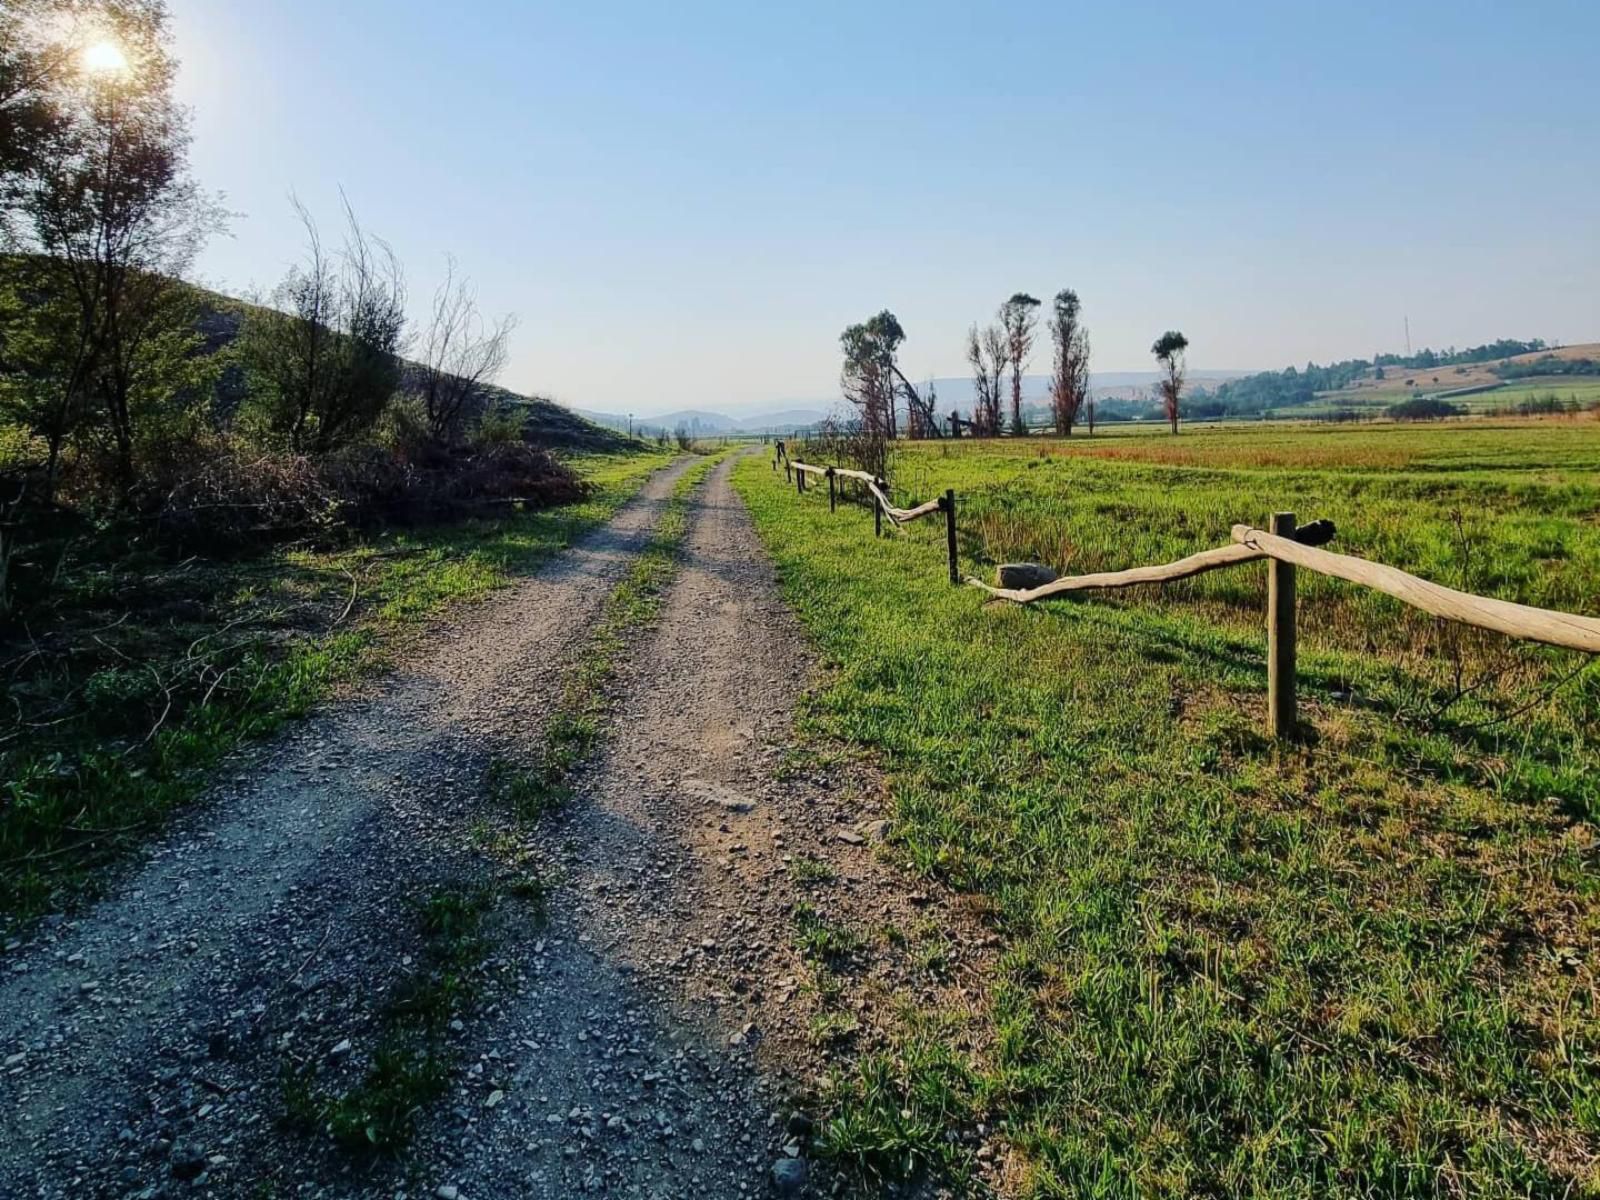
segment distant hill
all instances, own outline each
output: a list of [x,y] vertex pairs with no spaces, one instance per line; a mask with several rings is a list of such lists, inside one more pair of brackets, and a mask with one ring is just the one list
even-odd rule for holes
[[[632,418],[631,427],[639,436],[652,436],[661,431],[672,433],[683,427],[692,436],[788,434],[816,425],[829,415],[827,409],[819,407],[778,410],[741,418],[706,410],[679,410],[670,413]],[[626,431],[631,426],[627,415],[578,409],[578,413],[588,420],[611,429]]]
[[[1090,393],[1097,402],[1114,401],[1144,402],[1154,400],[1154,388],[1161,377],[1159,372],[1134,371],[1130,372],[1095,372],[1090,377]],[[930,381],[937,394],[937,409],[942,416],[955,409],[970,417],[974,399],[974,385],[971,377],[944,377]],[[1040,410],[1049,408],[1050,377],[1045,375],[1024,375],[1022,391],[1024,406]],[[1189,387],[1209,389],[1227,381],[1247,376],[1249,372],[1237,370],[1191,369],[1188,374]],[[1005,394],[1009,403],[1009,377],[1005,383]],[[926,391],[925,385],[919,382],[918,387]]]
[[1190,415],[1198,417],[1255,416],[1270,412],[1354,409],[1369,409],[1418,398],[1491,393],[1518,379],[1600,377],[1600,342],[1553,348],[1542,341],[1503,340],[1461,350],[1424,350],[1408,356],[1380,355],[1374,360],[1350,359],[1324,366],[1313,363],[1276,372],[1263,372],[1230,381],[1185,405]]

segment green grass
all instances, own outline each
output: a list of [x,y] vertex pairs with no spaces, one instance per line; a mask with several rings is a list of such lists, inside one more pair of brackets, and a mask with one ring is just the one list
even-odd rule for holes
[[0,925],[15,926],[91,890],[101,870],[204,787],[209,769],[240,743],[269,734],[349,682],[384,666],[397,643],[452,605],[476,600],[527,573],[609,518],[670,455],[653,452],[573,459],[594,492],[578,505],[383,536],[337,551],[289,550],[246,561],[189,560],[178,564],[152,557],[65,563],[55,605],[24,641],[6,647],[5,694],[16,720],[0,737]]
[[1352,411],[1380,416],[1386,408],[1415,394],[1438,395],[1472,414],[1489,414],[1513,411],[1522,401],[1553,397],[1564,403],[1569,401],[1592,418],[1589,407],[1600,402],[1600,380],[1592,376],[1544,376],[1510,381],[1498,388],[1459,396],[1448,395],[1453,386],[1461,386],[1452,375],[1441,373],[1439,384],[1432,383],[1432,373],[1418,373],[1418,384],[1410,389],[1394,385],[1393,381],[1383,389],[1325,393],[1309,404],[1274,410],[1277,419],[1294,420],[1340,411]]
[[[792,602],[830,667],[801,720],[810,742],[872,753],[887,772],[895,806],[893,847],[910,870],[979,896],[1002,945],[982,1012],[911,1012],[898,1043],[837,1078],[823,1147],[868,1177],[935,1171],[962,1185],[974,1168],[964,1140],[981,1123],[999,1135],[1006,1189],[1023,1196],[1511,1196],[1600,1194],[1600,1031],[1595,964],[1600,961],[1599,684],[1592,673],[1551,690],[1578,659],[1451,633],[1379,596],[1302,575],[1302,681],[1310,744],[1281,751],[1264,741],[1263,570],[1249,566],[1167,589],[1018,609],[944,582],[942,530],[921,528],[874,543],[868,513],[797,496],[757,460],[735,474]],[[920,447],[901,453],[893,475],[903,501],[957,488],[965,567],[1029,557],[1078,571],[1164,561],[1228,540],[1228,526],[1283,508],[1339,522],[1338,548],[1502,597],[1592,613],[1600,549],[1600,425],[1516,422],[1429,430],[1274,428],[1195,435]],[[1453,704],[1455,660],[1478,690]]]
[[794,882],[806,886],[832,883],[837,877],[837,871],[826,861],[805,855],[801,855],[792,859],[788,866],[789,875]]
[[795,929],[794,944],[803,956],[811,962],[833,969],[845,966],[866,946],[862,937],[844,926],[828,921],[815,906],[804,902],[796,907],[793,916]]

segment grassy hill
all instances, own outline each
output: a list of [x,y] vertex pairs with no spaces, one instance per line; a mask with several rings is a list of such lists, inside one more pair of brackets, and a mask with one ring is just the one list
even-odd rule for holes
[[[1345,389],[1318,393],[1317,409],[1352,405],[1361,407],[1392,404],[1418,394],[1449,397],[1453,394],[1469,408],[1498,407],[1535,392],[1554,391],[1563,395],[1570,391],[1592,395],[1600,392],[1600,375],[1573,375],[1538,371],[1546,363],[1600,362],[1600,343],[1587,343],[1501,358],[1486,362],[1427,368],[1385,368],[1380,380],[1374,367]],[[1535,372],[1521,376],[1520,371]]]
[[1585,406],[1600,398],[1600,342],[1548,349],[1534,342],[1530,351],[1499,354],[1494,351],[1515,348],[1519,343],[1500,342],[1463,351],[1438,354],[1426,350],[1401,363],[1386,355],[1378,361],[1357,360],[1253,375],[1192,396],[1188,404],[1194,416],[1258,417],[1262,415],[1312,417],[1341,413],[1374,415],[1399,402],[1424,397],[1446,400],[1470,411],[1515,412],[1519,405],[1537,401]]

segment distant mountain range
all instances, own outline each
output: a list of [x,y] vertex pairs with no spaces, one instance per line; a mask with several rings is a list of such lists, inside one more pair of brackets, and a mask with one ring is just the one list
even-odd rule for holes
[[746,417],[735,417],[722,413],[700,410],[680,410],[664,414],[630,418],[626,415],[579,409],[572,410],[592,422],[609,428],[626,431],[630,428],[638,435],[650,436],[660,431],[674,432],[681,427],[694,436],[709,436],[739,434],[788,434],[817,424],[829,415],[829,408],[819,406],[766,412]]
[[[714,411],[689,409],[631,419],[632,431],[649,437],[660,431],[674,432],[681,427],[694,436],[789,434],[814,426],[842,408],[843,400],[817,401],[741,417]],[[1091,376],[1091,390],[1097,400],[1139,400],[1151,397],[1152,389],[1161,376],[1156,372],[1100,372]],[[930,381],[933,387],[941,417],[954,409],[970,416],[974,390],[971,378],[953,377],[916,382],[925,394]],[[1029,375],[1023,378],[1024,405],[1037,406],[1048,404],[1049,376]],[[1251,372],[1226,370],[1190,370],[1188,377],[1190,387],[1204,389]],[[606,428],[628,431],[631,418],[625,415],[574,408],[579,415]]]
[[[1154,399],[1154,387],[1162,377],[1158,371],[1092,373],[1090,380],[1091,395],[1098,401]],[[970,377],[935,378],[931,383],[937,394],[937,410],[942,415],[956,409],[966,415],[970,414],[974,398],[974,384]],[[1249,375],[1248,371],[1191,369],[1187,374],[1187,390],[1209,389],[1225,381]],[[1024,406],[1048,407],[1050,376],[1025,375],[1022,391]],[[1004,384],[1006,398],[1009,404],[1010,384],[1008,377]],[[920,390],[927,391],[924,383],[917,383]]]

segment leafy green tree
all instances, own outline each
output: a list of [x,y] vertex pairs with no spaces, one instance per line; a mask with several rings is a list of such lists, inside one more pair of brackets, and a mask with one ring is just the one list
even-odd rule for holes
[[1165,411],[1173,435],[1178,434],[1179,408],[1186,370],[1185,358],[1189,340],[1180,332],[1168,330],[1152,345],[1152,352],[1166,375],[1159,385]]
[[[34,409],[46,419],[37,431],[48,444],[45,491],[53,493],[69,438],[107,462],[121,501],[130,503],[137,483],[138,420],[154,411],[155,397],[186,394],[188,366],[170,351],[193,336],[192,312],[179,281],[207,235],[222,224],[222,213],[199,192],[187,174],[188,120],[172,94],[176,70],[168,14],[162,0],[100,0],[71,10],[89,16],[106,53],[90,59],[82,46],[63,41],[30,60],[58,73],[32,84],[34,109],[46,104],[50,118],[30,123],[27,137],[11,138],[13,168],[6,194],[12,235],[20,251],[49,261],[49,270],[33,276],[29,286],[44,286],[41,303],[64,301],[55,338],[59,352],[50,371],[35,372],[30,387],[53,378],[61,393]],[[151,373],[183,364],[183,370],[165,381]],[[32,4],[35,16],[48,5]]]
[[65,6],[62,0],[8,0],[0,9],[0,236],[6,236],[28,179],[46,143],[60,130],[63,120],[56,88],[67,69],[68,49],[58,36],[52,36],[52,18],[59,18]]

